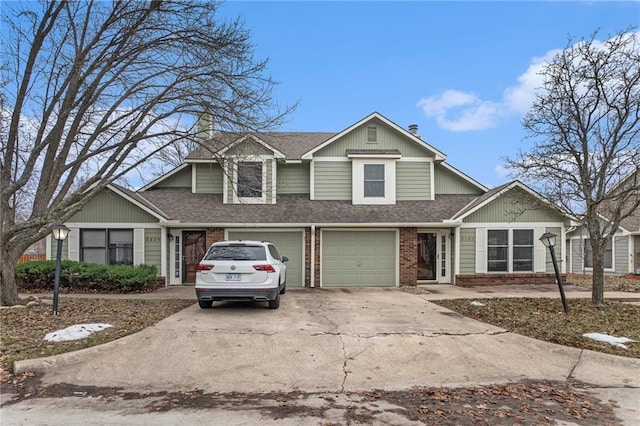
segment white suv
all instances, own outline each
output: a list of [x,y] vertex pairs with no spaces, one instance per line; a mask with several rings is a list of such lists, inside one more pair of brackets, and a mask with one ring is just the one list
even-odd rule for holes
[[272,243],[264,241],[250,241],[238,240],[236,241],[223,241],[215,243],[211,246],[197,267],[195,290],[199,306],[204,309],[213,307],[213,301],[268,301],[269,308],[278,309],[280,302],[280,295],[286,292],[286,267],[284,263],[289,259],[285,256],[281,257],[276,248]]

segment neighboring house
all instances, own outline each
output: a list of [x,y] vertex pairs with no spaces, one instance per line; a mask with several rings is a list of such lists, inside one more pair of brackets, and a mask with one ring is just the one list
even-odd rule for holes
[[[609,239],[604,261],[605,265],[605,274],[626,274],[631,273],[640,274],[640,211],[636,210],[632,215],[622,220],[613,238]],[[574,229],[570,228],[567,233],[567,244],[568,249],[566,253],[567,272],[574,273],[592,273],[591,252],[588,233],[584,227],[578,227]],[[623,186],[627,180],[637,179],[638,170],[622,181],[618,184]],[[602,217],[603,223],[607,222],[606,213]]]
[[72,230],[62,249],[68,259],[106,263],[155,264],[168,286],[194,282],[197,264],[210,243],[225,239],[249,239],[270,240],[287,258],[287,283],[289,287],[413,286],[419,283],[442,283],[464,285],[556,282],[549,254],[538,239],[545,231],[558,234],[557,256],[564,256],[568,219],[517,180],[491,190],[449,165],[444,154],[417,136],[417,125],[405,130],[380,114],[375,112],[338,133],[281,133],[247,134],[211,132],[205,146],[195,150],[182,165],[134,192],[112,185],[65,224]]

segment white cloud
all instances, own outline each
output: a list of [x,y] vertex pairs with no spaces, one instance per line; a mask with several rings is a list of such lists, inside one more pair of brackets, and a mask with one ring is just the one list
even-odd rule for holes
[[[473,94],[455,90],[447,90],[439,95],[421,99],[418,103],[428,117],[435,117],[438,124],[441,128],[453,131],[462,131],[477,130],[494,127],[496,123],[496,119],[500,114],[500,105],[495,103],[482,100]],[[448,118],[457,111],[459,111],[456,118]]]
[[498,177],[503,178],[505,178],[509,176],[510,174],[510,170],[507,168],[501,165],[497,165],[494,170]]

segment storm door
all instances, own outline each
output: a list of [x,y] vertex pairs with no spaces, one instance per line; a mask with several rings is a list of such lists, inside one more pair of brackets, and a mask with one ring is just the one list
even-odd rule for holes
[[206,251],[206,233],[203,231],[183,231],[183,283],[195,284],[197,266],[204,255]]
[[435,281],[439,283],[450,283],[450,242],[449,235],[450,231],[446,230],[438,230],[431,232],[419,232],[417,242],[417,281]]
[[434,232],[432,233],[418,233],[417,251],[417,278],[419,281],[428,280],[436,280],[438,267],[437,262],[437,248],[438,234]]

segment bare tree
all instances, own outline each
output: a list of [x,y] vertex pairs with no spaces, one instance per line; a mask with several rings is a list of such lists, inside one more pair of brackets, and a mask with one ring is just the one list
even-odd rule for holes
[[271,95],[275,83],[266,73],[266,61],[254,59],[249,34],[239,20],[225,20],[218,17],[220,2],[194,0],[105,2],[88,0],[71,2],[50,0],[36,4],[32,2],[4,4],[1,17],[9,38],[3,42],[0,75],[2,115],[0,129],[2,160],[0,168],[0,300],[4,306],[19,303],[15,279],[15,262],[28,246],[49,234],[52,224],[68,220],[109,183],[124,176],[169,145],[197,141],[194,117],[204,112],[214,119],[218,127],[233,130],[266,130],[278,124],[290,109],[280,110]]
[[565,49],[554,57],[542,71],[544,82],[529,112],[523,120],[523,125],[534,144],[528,152],[521,152],[506,161],[513,175],[521,177],[586,229],[592,250],[593,268],[592,302],[601,307],[604,302],[604,257],[608,239],[613,237],[621,221],[634,213],[640,205],[640,180],[636,178],[640,162],[640,52],[639,33],[628,30],[617,34],[605,42],[596,41],[597,32],[590,38],[574,44],[571,39]]

